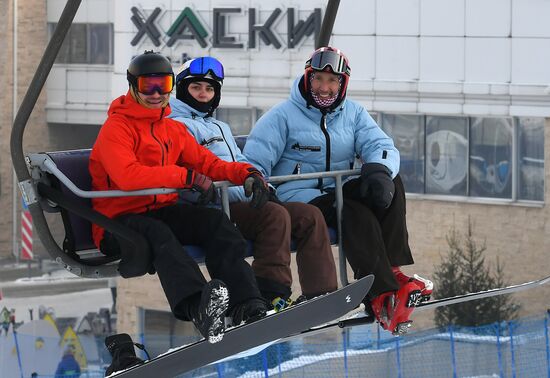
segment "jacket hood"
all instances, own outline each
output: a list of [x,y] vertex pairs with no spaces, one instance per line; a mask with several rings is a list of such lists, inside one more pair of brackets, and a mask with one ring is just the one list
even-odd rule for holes
[[171,110],[171,114],[172,114],[171,118],[179,117],[192,118],[199,117],[203,118],[207,116],[207,112],[201,112],[184,102],[180,100],[175,97],[171,96],[169,103]]
[[171,114],[171,110],[169,105],[164,108],[155,109],[147,108],[137,103],[129,91],[125,94],[112,101],[107,114],[110,116],[117,114],[123,115],[129,118],[144,120],[150,119],[153,120],[157,120],[164,116]]
[[[306,100],[303,96],[300,90],[300,83],[304,75],[299,75],[295,80],[292,86],[290,96],[290,101],[296,105],[300,109],[312,120],[317,120],[321,118],[322,114],[321,110],[313,106],[307,104]],[[328,118],[330,118],[341,112],[345,105],[347,99],[343,98],[345,99],[340,103],[336,109],[328,113]]]

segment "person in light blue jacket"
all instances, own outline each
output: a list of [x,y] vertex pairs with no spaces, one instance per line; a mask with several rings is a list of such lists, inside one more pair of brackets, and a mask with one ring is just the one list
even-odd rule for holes
[[[400,266],[414,264],[409,246],[405,215],[405,192],[399,174],[400,155],[391,138],[384,133],[362,105],[345,98],[351,71],[347,58],[339,49],[324,47],[315,51],[306,63],[304,74],[295,80],[288,100],[275,106],[260,118],[249,136],[244,151],[246,158],[267,177],[352,169],[356,157],[362,161],[361,178],[346,178],[343,188],[344,198],[342,240],[346,256],[358,279],[374,272],[375,282],[365,303],[384,328],[396,334],[406,332],[411,322],[408,318],[417,302],[430,296],[433,284],[426,279],[408,277],[400,270]],[[285,182],[277,186],[277,194],[282,201],[299,201],[320,207],[329,225],[336,228],[335,195],[335,182],[333,178],[320,178]]]
[[[269,195],[269,201],[261,206],[250,202],[241,187],[230,187],[229,191],[230,213],[231,218],[245,238],[253,241],[253,251],[254,259],[252,265],[262,295],[269,301],[284,305],[290,297],[292,280],[290,265],[290,249],[291,237],[295,239],[297,246],[297,263],[302,294],[307,298],[337,290],[337,276],[328,233],[322,213],[317,207],[299,202],[291,202],[281,203],[273,190]],[[176,77],[176,97],[170,99],[171,112],[170,117],[183,123],[198,142],[223,160],[243,162],[248,161],[238,147],[228,124],[214,118],[213,114],[220,101],[224,75],[222,63],[212,57],[200,57],[187,62],[180,68]],[[187,192],[183,200],[194,202]]]

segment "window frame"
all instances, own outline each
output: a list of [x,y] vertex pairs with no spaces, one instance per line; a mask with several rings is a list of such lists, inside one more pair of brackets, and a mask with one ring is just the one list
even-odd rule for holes
[[[90,65],[95,66],[112,66],[114,63],[114,25],[112,22],[106,23],[89,23],[81,22],[79,23],[73,23],[73,25],[85,25],[85,30],[86,56],[84,62],[60,62],[56,60],[53,64],[60,65],[71,65],[86,66]],[[92,63],[91,40],[91,25],[108,25],[108,56],[107,63]],[[71,42],[72,33],[72,29],[69,29],[67,36],[63,43],[62,48]],[[49,39],[52,35],[57,23],[49,22],[48,25],[48,29]],[[68,49],[68,61],[71,57],[71,48],[69,44]]]

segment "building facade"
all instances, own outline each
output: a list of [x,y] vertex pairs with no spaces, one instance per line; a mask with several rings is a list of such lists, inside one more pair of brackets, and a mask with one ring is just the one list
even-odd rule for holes
[[[401,153],[401,172],[408,195],[407,219],[416,262],[414,271],[430,277],[448,249],[446,237],[453,229],[463,233],[471,223],[479,244],[487,243],[487,261],[503,263],[508,280],[516,284],[548,275],[548,189],[549,160],[550,82],[550,3],[545,0],[367,0],[359,2],[342,1],[330,43],[346,52],[353,70],[348,95],[365,105],[395,142]],[[140,2],[132,0],[84,0],[33,116],[35,131],[30,136],[29,149],[89,147],[105,116],[109,102],[127,90],[125,69],[131,57],[151,48],[170,57],[176,69],[185,59],[208,54],[221,59],[226,69],[223,98],[217,116],[231,123],[235,135],[247,134],[264,111],[288,97],[290,85],[303,70],[304,62],[312,51],[325,8],[325,1],[236,2],[228,6],[224,1],[170,1]],[[18,4],[31,3],[42,11],[19,15],[20,87],[25,88],[23,76],[30,77],[65,3],[61,0],[49,0],[45,3],[20,0]],[[134,333],[140,322],[137,308],[163,310],[168,309],[155,278],[145,278],[120,282],[121,302],[127,315],[119,318],[124,330]],[[523,314],[541,313],[548,305],[543,299],[550,289],[538,289],[516,296],[523,305]],[[9,156],[5,147],[0,155],[2,203],[9,208],[10,174]],[[4,1],[6,22],[0,29],[6,48],[10,49],[10,1]],[[5,214],[2,223],[2,254],[8,250],[11,219]],[[9,129],[8,109],[2,115],[2,142],[7,146]],[[5,58],[2,75],[9,77],[9,58]]]

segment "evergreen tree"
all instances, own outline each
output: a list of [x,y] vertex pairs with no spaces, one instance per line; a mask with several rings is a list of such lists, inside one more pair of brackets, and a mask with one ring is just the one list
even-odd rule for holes
[[[504,273],[504,268],[497,257],[496,268],[493,273],[484,256],[486,249],[486,242],[479,246],[475,239],[472,223],[469,219],[467,234],[461,235],[453,227],[447,236],[449,250],[446,256],[442,257],[442,262],[436,269],[434,274],[437,284],[434,294],[435,298],[444,298],[469,293],[487,290],[508,285]],[[435,314],[435,322],[438,327],[444,327],[450,324],[464,326],[475,326],[514,319],[517,317],[520,306],[514,303],[509,295],[505,295],[471,301],[437,308]]]

